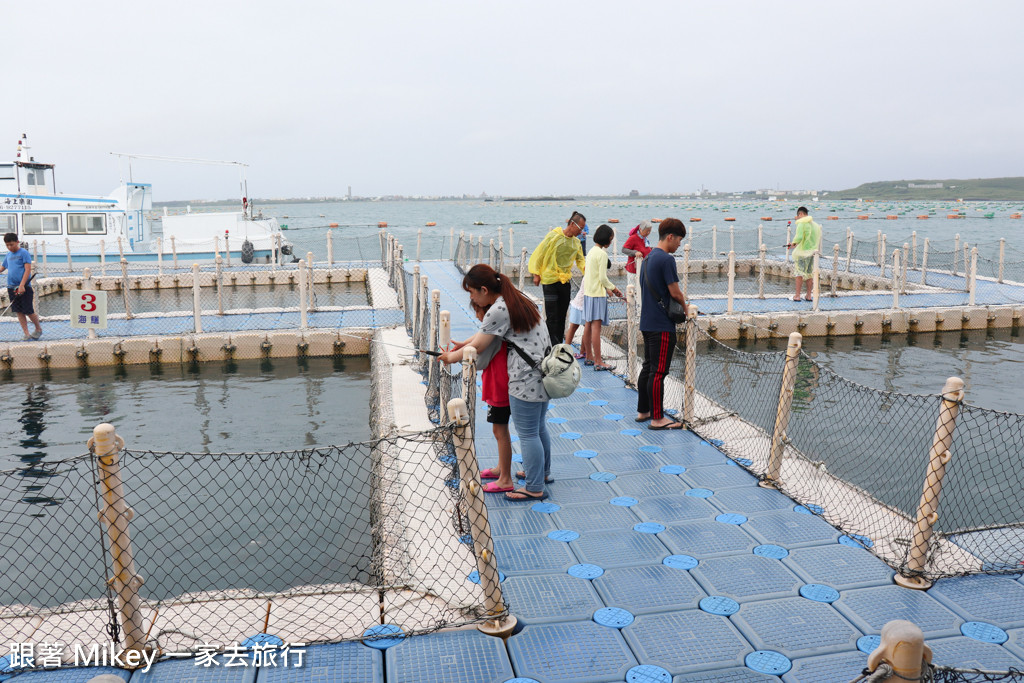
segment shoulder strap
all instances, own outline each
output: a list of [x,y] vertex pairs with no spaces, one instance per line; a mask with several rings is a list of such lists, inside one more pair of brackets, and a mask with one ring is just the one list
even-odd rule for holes
[[[667,314],[668,312],[663,299],[654,287],[652,286],[648,288],[663,311]],[[647,282],[646,271],[647,259],[644,259],[641,265],[641,280],[642,278],[641,287],[647,287],[646,282]]]
[[[507,338],[503,338],[507,345],[520,355],[527,364],[533,369],[538,369],[539,363],[528,356],[524,350]],[[543,352],[545,357],[549,351],[551,347],[549,347]]]

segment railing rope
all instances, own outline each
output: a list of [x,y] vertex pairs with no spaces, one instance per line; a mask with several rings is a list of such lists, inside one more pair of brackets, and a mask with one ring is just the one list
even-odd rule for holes
[[787,439],[786,434],[790,417],[797,369],[802,341],[802,335],[797,332],[792,332],[789,337],[775,423],[771,443],[770,455],[766,472],[766,478],[760,482],[761,487],[772,488],[781,488],[783,484],[781,477],[782,462]]
[[95,427],[87,446],[96,458],[98,479],[103,506],[98,515],[106,528],[110,555],[112,575],[109,580],[118,598],[118,607],[126,650],[140,651],[143,647],[145,635],[139,590],[144,580],[136,571],[129,523],[134,513],[126,504],[119,462],[119,454],[125,443],[116,433],[113,424],[103,423]]
[[952,457],[950,450],[960,405],[964,397],[964,381],[958,377],[950,377],[946,381],[942,391],[941,404],[929,454],[928,466],[917,513],[915,527],[905,567],[894,579],[897,584],[907,588],[925,590],[933,584],[922,575],[929,552],[929,546],[934,527],[939,517],[937,512],[941,496],[942,482],[948,465]]

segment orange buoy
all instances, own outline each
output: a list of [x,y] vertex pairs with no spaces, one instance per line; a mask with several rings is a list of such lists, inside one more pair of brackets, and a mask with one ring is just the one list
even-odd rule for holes
[[650,220],[653,223],[659,223],[663,220],[659,218],[654,218]]
[[898,219],[898,215],[887,215],[886,218],[888,220],[896,220]]
[[862,215],[858,215],[857,218],[859,220],[867,220],[871,217],[868,215],[860,214]]
[[331,228],[337,228],[339,223],[333,222],[329,224],[330,229]]
[[733,222],[736,220],[735,217],[725,217],[724,220],[726,222]]
[[919,215],[915,218],[920,219],[929,219],[929,215],[925,214],[926,215]]
[[839,218],[840,217],[831,215],[826,217],[826,220],[839,220]]
[[610,224],[616,224],[620,222],[620,220],[618,219],[609,219],[608,222]]
[[436,226],[436,222],[432,221],[431,221],[424,224],[428,227],[432,227]]
[[690,220],[690,222],[701,222],[702,219],[699,217],[692,217],[688,220]]
[[762,221],[771,221],[774,219],[770,216],[763,216],[759,218]]
[[377,224],[379,228],[384,228],[388,227],[388,226],[387,222],[383,221],[381,221]]
[[1022,218],[1022,214],[1020,213],[1014,213],[1009,216],[1010,219],[1020,219]]
[[949,214],[947,215],[947,219],[959,219],[964,218],[964,216],[960,214]]

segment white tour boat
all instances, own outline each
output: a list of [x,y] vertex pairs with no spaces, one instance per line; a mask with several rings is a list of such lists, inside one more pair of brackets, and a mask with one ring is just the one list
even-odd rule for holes
[[[280,262],[280,255],[291,255],[291,245],[283,238],[277,219],[253,213],[252,204],[242,197],[242,211],[194,212],[189,209],[179,214],[170,214],[165,208],[162,216],[152,211],[152,184],[129,181],[123,183],[109,196],[64,195],[56,192],[54,164],[38,162],[27,154],[26,135],[18,143],[17,158],[11,163],[0,163],[0,234],[16,233],[37,258],[48,257],[53,263],[69,258],[75,261],[97,262],[103,252],[105,260],[152,261],[163,259],[205,260],[229,254],[245,263]],[[202,162],[243,166],[235,162]]]

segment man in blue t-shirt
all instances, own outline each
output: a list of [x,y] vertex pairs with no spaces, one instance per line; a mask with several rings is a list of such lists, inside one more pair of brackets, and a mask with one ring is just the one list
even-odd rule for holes
[[664,381],[669,369],[676,343],[676,325],[667,315],[671,297],[685,307],[686,303],[680,288],[676,262],[672,254],[677,250],[686,234],[685,226],[681,220],[669,217],[659,224],[659,243],[646,258],[642,267],[640,280],[642,303],[640,322],[640,330],[643,336],[645,356],[638,380],[637,422],[651,420],[648,428],[654,430],[681,429],[683,424],[664,414]]
[[[0,273],[8,272],[7,284],[10,307],[17,315],[20,324],[23,330],[25,341],[39,339],[42,334],[38,315],[34,312],[33,301],[33,291],[29,283],[32,276],[31,254],[19,244],[18,236],[14,233],[8,233],[4,235],[5,245],[9,252],[5,257],[0,268]],[[35,327],[35,331],[30,336],[26,320],[31,320]]]

